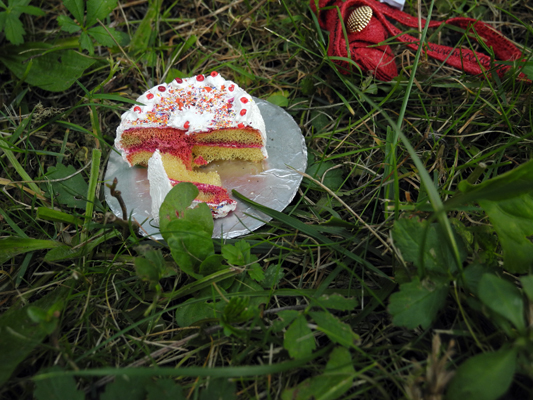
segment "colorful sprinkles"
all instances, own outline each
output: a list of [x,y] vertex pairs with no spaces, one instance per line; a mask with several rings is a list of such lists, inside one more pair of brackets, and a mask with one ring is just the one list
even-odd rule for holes
[[[211,113],[213,117],[210,125],[211,129],[221,129],[235,126],[235,117],[237,113],[243,116],[248,112],[244,107],[239,111],[234,108],[234,97],[229,93],[234,91],[235,85],[217,87],[215,84],[207,83],[200,85],[195,85],[191,79],[183,86],[184,80],[177,78],[175,80],[179,87],[174,85],[164,86],[157,86],[158,93],[149,92],[145,97],[150,100],[156,98],[152,104],[145,107],[145,113],[140,115],[138,119],[129,122],[132,126],[155,125],[166,126],[173,112],[188,109],[194,110],[198,114]],[[206,78],[202,75],[196,75],[195,81],[202,82]],[[250,100],[245,97],[240,97],[241,104],[247,104]],[[184,125],[185,131],[192,127],[190,121],[186,121]],[[142,112],[141,108],[137,106],[132,110],[138,113]],[[219,73],[214,71],[210,75],[215,78]],[[239,129],[246,126],[242,123],[238,123]]]

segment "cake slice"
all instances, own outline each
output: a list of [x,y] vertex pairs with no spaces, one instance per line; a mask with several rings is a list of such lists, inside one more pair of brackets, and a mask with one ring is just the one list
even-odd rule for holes
[[117,130],[115,144],[124,159],[130,166],[137,165],[148,166],[152,204],[152,215],[157,219],[159,207],[170,187],[180,182],[192,182],[199,188],[200,194],[196,200],[206,202],[211,209],[215,218],[226,216],[230,210],[234,210],[236,204],[221,186],[220,178],[216,172],[202,173],[201,167],[215,160],[242,160],[259,162],[267,157],[265,125],[259,109],[251,96],[233,82],[225,80],[216,71],[207,76],[201,75],[183,79],[177,78],[169,84],[161,84],[149,90],[136,100],[144,106],[136,105],[122,115],[121,123]]
[[162,154],[157,149],[148,161],[148,178],[150,182],[150,194],[152,201],[152,207],[151,211],[155,221],[159,222],[159,209],[166,196],[173,186],[181,182],[190,182],[196,185],[199,190],[199,194],[191,206],[195,206],[198,202],[205,202],[211,210],[213,217],[218,218],[224,217],[236,208],[236,201],[230,198],[225,188],[221,187],[220,178],[215,172],[205,173],[195,173],[199,174],[191,180],[179,180],[171,179],[167,173],[167,171],[175,172],[175,168],[182,169],[181,164],[174,165],[177,161],[168,155]]

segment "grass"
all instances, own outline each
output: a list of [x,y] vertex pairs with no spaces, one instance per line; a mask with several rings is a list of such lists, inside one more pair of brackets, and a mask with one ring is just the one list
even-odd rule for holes
[[[311,398],[306,389],[318,398],[369,399],[439,399],[473,389],[472,398],[531,398],[533,345],[531,323],[533,253],[529,252],[533,211],[531,167],[533,128],[533,85],[516,81],[516,70],[496,80],[471,76],[393,43],[400,76],[386,83],[363,73],[340,74],[326,54],[327,38],[305,2],[208,0],[201,2],[168,2],[152,1],[122,2],[95,25],[123,32],[128,38],[115,37],[115,46],[99,46],[79,52],[90,64],[72,86],[55,93],[30,83],[48,76],[17,75],[5,60],[10,44],[0,32],[0,155],[2,193],[0,204],[0,261],[4,262],[0,282],[0,350],[3,355],[1,399],[52,399],[55,389],[74,398],[164,398],[179,390],[189,399],[231,398],[248,399]],[[301,127],[309,152],[309,167],[294,202],[282,213],[264,209],[274,220],[241,240],[213,241],[214,250],[224,267],[197,279],[180,270],[168,245],[135,234],[134,225],[111,214],[104,200],[104,175],[120,116],[143,91],[168,78],[206,73],[216,70],[257,97],[281,104]],[[525,4],[488,5],[484,2],[436,1],[421,4],[424,16],[431,10],[433,20],[462,16],[484,19],[530,53],[532,9]],[[56,17],[69,14],[67,1],[32,2],[44,11],[42,16],[22,15],[26,43],[43,42],[78,52],[80,32],[61,32]],[[461,34],[444,28],[440,34],[427,30],[428,40],[454,46]],[[419,4],[408,1],[405,11],[416,16]],[[475,43],[464,44],[482,52]],[[494,209],[508,211],[505,218]]]

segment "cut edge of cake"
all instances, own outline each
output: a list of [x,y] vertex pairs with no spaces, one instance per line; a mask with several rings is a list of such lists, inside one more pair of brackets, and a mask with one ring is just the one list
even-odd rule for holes
[[[159,210],[166,196],[170,191],[180,181],[171,180],[166,171],[160,151],[156,150],[148,162],[148,177],[150,184],[150,195],[152,203],[151,210],[155,222],[159,224]],[[221,186],[207,184],[196,182],[192,182],[199,190],[199,195],[192,203],[190,207],[193,208],[202,202],[206,203],[210,209],[214,218],[221,218],[225,217],[232,211],[236,209],[237,202],[229,197],[225,188]],[[226,195],[222,195],[225,199],[215,202],[209,200],[218,197],[212,191],[211,187],[221,190]]]

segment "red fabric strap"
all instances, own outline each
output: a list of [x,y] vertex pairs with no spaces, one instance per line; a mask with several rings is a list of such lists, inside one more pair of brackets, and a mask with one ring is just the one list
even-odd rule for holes
[[[404,33],[390,22],[387,17],[397,21],[408,27],[418,28],[419,19],[382,3],[372,0],[310,0],[311,7],[318,16],[320,26],[330,32],[328,56],[350,58],[358,64],[363,71],[370,71],[379,79],[386,81],[392,80],[397,74],[397,69],[392,50],[388,45],[375,46],[384,41],[390,36],[397,36],[397,40],[406,43],[409,48],[417,50],[419,46],[419,39]],[[494,53],[496,60],[510,61],[519,59],[523,56],[519,49],[501,34],[483,22],[468,18],[456,17],[442,22],[430,21],[429,28],[435,28],[443,24],[448,24],[456,26],[468,31],[474,31]],[[491,67],[493,60],[487,55],[464,48],[453,48],[428,42],[423,50],[427,55],[470,74],[477,75],[487,71]],[[352,10],[361,6],[368,6],[372,8],[373,16],[368,24],[362,31],[355,33],[347,33],[348,47],[345,38],[343,28]],[[350,73],[350,63],[334,58],[334,62],[340,66],[339,70],[344,73]],[[501,65],[495,70],[500,77],[512,67],[507,65]],[[519,73],[519,79],[530,82],[523,73]],[[421,19],[422,26],[426,25],[426,20]]]

